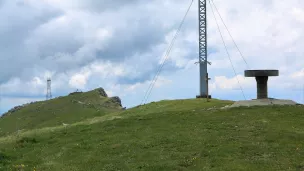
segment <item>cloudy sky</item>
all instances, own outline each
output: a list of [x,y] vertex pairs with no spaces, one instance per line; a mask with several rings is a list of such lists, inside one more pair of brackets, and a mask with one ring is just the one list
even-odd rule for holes
[[[179,24],[189,5],[192,0],[153,0],[149,1],[139,0],[6,0],[0,0],[0,86],[1,90],[0,113],[4,112],[14,106],[32,101],[45,100],[46,84],[46,79],[49,75],[52,79],[52,88],[53,96],[62,96],[78,89],[85,91],[102,87],[112,96],[120,96],[124,106],[131,107],[139,104],[142,100],[147,89],[157,70],[165,52]],[[249,65],[248,68],[234,45],[222,23],[220,25],[226,43],[241,84],[244,90],[246,99],[255,98],[255,80],[251,78],[243,78],[244,69],[280,69],[280,76],[269,79],[269,93],[271,97],[290,99],[300,102],[304,102],[304,0],[214,0],[220,13]],[[198,57],[198,31],[197,0],[195,0],[172,50],[168,60],[148,101],[157,101],[163,99],[170,99],[193,98],[199,93],[198,80],[198,66],[194,64]],[[212,64],[209,68],[211,95],[216,98],[239,100],[244,99],[226,53],[212,13],[208,3],[208,40],[209,60]]]

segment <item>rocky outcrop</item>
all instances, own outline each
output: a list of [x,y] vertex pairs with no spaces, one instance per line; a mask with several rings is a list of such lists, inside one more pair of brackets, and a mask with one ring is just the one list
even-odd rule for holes
[[114,96],[116,97],[112,97],[108,100],[111,102],[117,104],[121,107],[122,107],[121,100],[118,96]]
[[104,97],[108,97],[108,96],[103,88],[98,88],[97,90],[100,96]]
[[[115,108],[119,107],[124,110],[127,108],[123,108],[122,105],[121,99],[117,96],[113,97],[109,97],[104,89],[100,87],[100,88],[95,89],[94,91],[98,91],[96,92],[101,96],[99,97],[104,97],[108,98],[104,104],[99,104],[99,106],[110,107],[110,108],[114,107]],[[16,112],[20,110],[26,106],[30,104],[36,103],[37,102],[32,102],[30,103],[14,107],[0,117],[1,118]],[[77,96],[74,97],[76,98],[71,100],[72,103],[76,103],[84,106],[92,108],[96,108],[93,104],[86,102],[77,100]],[[83,93],[82,91],[78,90],[74,91],[76,92],[72,92],[68,95],[71,96]],[[33,110],[40,112],[41,106],[41,105],[35,109]],[[57,97],[52,99],[53,100],[61,98],[64,98],[62,97]]]
[[109,98],[106,102],[104,102],[103,106],[106,107],[110,107],[117,106],[122,107],[121,100],[119,97],[116,96],[114,97]]

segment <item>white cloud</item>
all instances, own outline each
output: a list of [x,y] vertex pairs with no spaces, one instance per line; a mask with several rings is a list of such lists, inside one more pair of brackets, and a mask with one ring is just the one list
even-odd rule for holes
[[91,72],[97,73],[101,75],[106,78],[106,77],[110,77],[125,76],[130,73],[127,70],[126,72],[126,67],[124,65],[120,64],[116,65],[108,62],[104,63],[105,62],[95,62],[97,63],[93,63],[88,67],[93,71]]
[[90,75],[90,73],[79,73],[74,75],[73,75],[70,80],[69,83],[70,86],[74,88],[82,89],[85,88],[85,87],[87,83],[88,78]]
[[135,92],[135,93],[140,91],[137,90],[142,90],[139,92],[146,92],[150,86],[152,87],[153,85],[153,89],[161,88],[162,86],[167,85],[172,83],[172,80],[169,80],[165,78],[160,76],[156,81],[152,80],[147,81],[143,83],[138,83],[131,85],[125,85],[124,91],[122,91],[126,93],[124,94],[131,94]]
[[292,13],[297,20],[301,22],[304,22],[304,13],[303,9],[296,7],[292,9]]
[[[39,1],[29,0],[18,6],[12,1],[8,1],[1,7],[0,18],[6,21],[8,16],[12,16],[11,20],[0,26],[0,45],[1,88],[6,95],[12,95],[23,94],[44,96],[46,88],[46,77],[51,76],[53,94],[66,94],[73,89],[78,88],[87,90],[103,86],[111,95],[123,96],[123,102],[130,105],[139,100],[144,94],[157,69],[166,49],[169,45],[188,5],[189,1],[173,0],[156,0],[142,3],[141,1],[117,1],[105,4],[106,1],[91,1],[77,0],[72,2],[68,1],[48,0]],[[251,69],[280,69],[280,77],[269,78],[269,86],[276,89],[297,88],[303,83],[304,47],[304,24],[303,15],[304,1],[294,0],[287,1],[253,0],[244,1],[238,0],[225,1],[221,0],[214,0],[233,37],[244,55]],[[169,59],[160,76],[161,80],[155,86],[159,95],[154,95],[150,99],[193,97],[198,93],[198,66],[193,63],[197,61],[198,55],[197,4],[194,3],[171,52]],[[208,33],[209,61],[213,63],[209,68],[209,74],[212,78],[210,86],[212,93],[229,92],[239,93],[239,86],[226,53],[208,3]],[[247,92],[255,92],[255,78],[243,78],[243,72],[247,68],[245,64],[226,31],[224,26],[220,24],[230,54],[241,84]]]
[[237,75],[236,77],[228,78],[225,76],[215,76],[214,81],[211,83],[215,85],[214,86],[216,90],[219,89],[226,90],[241,89],[241,87],[244,88],[253,88],[256,83],[254,78],[245,78],[245,77],[241,75]]
[[[304,67],[303,69],[292,74],[291,77],[295,79],[299,79],[304,78]],[[304,82],[304,79],[301,81]]]

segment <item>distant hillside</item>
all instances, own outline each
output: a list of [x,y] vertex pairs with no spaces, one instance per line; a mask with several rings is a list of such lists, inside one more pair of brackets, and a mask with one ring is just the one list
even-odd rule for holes
[[123,111],[111,113],[66,126],[60,126],[31,130],[15,135],[0,137],[0,170],[26,170],[49,171],[150,171],[240,171],[304,171],[304,106],[282,106],[248,107],[225,109],[223,107],[233,102],[212,99],[209,103],[202,99],[186,100],[162,101],[148,104]]
[[47,101],[35,102],[16,107],[12,109],[3,115],[0,119],[0,136],[9,134],[18,130],[24,131],[25,130],[52,126],[56,126],[64,124],[69,124],[86,119],[98,116],[101,116],[107,113],[122,110],[121,101],[119,97],[113,97],[109,98],[106,93],[102,88],[100,88],[87,92],[74,92],[68,95],[69,96],[55,98]]

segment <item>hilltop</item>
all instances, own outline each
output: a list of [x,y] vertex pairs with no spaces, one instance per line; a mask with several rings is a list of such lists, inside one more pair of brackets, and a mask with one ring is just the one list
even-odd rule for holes
[[300,171],[304,170],[304,106],[281,106],[247,107],[224,109],[222,108],[234,102],[212,99],[209,103],[202,99],[190,99],[185,100],[162,101],[136,107],[126,110],[121,110],[65,126],[59,126],[29,130],[16,135],[4,136],[0,137],[0,169],[9,170],[16,168],[23,168],[27,170],[34,170],[53,171],[88,170],[93,171],[108,170],[131,170],[163,171],[174,170],[236,170],[271,170],[275,171],[296,170]]
[[0,135],[7,135],[14,132],[53,126],[58,126],[64,124],[69,124],[81,121],[90,118],[103,115],[107,113],[112,112],[123,110],[122,106],[121,101],[119,97],[108,97],[108,96],[103,88],[99,88],[88,92],[73,92],[66,96],[60,97],[45,101],[35,102],[15,107],[3,115],[0,119]]

